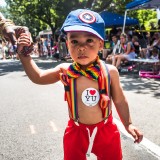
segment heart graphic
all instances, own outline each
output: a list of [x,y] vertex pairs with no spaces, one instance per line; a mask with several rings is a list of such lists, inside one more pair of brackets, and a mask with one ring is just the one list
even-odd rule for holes
[[94,90],[90,90],[90,94],[93,95],[97,92]]

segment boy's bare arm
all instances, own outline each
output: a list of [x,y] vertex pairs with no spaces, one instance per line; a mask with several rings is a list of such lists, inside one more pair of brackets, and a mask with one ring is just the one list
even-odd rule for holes
[[24,57],[26,56],[20,55],[19,56],[21,61],[23,65],[25,71],[27,75],[30,79],[33,82],[37,84],[51,84],[56,82],[59,81],[59,76],[61,65],[59,65],[56,67],[52,69],[45,70],[41,70],[30,56]]
[[23,65],[25,71],[28,76],[31,80],[32,81],[37,84],[49,84],[57,82],[59,79],[59,74],[61,70],[61,66],[63,65],[58,65],[58,66],[52,69],[46,70],[41,70],[36,64],[30,56],[25,56],[22,54],[20,54],[23,49],[24,46],[30,46],[31,44],[31,40],[30,36],[32,36],[28,33],[21,33],[19,39],[18,37],[17,46],[17,51],[19,54],[20,59]]
[[131,121],[128,105],[128,103],[125,97],[121,86],[119,80],[119,75],[117,69],[113,66],[111,66],[110,72],[111,80],[111,91],[112,99],[119,115],[121,119],[124,126],[127,126],[132,123]]
[[114,104],[121,120],[126,130],[132,135],[135,140],[135,142],[139,143],[142,140],[143,136],[141,132],[134,126],[133,127],[130,115],[128,103],[126,98],[123,92],[123,90],[120,84],[118,71],[117,70],[114,66],[110,66],[109,69],[110,67],[111,84],[111,93],[113,101]]

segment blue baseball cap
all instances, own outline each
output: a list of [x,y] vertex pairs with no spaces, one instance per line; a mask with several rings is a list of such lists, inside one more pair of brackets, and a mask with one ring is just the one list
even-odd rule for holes
[[68,15],[61,29],[62,32],[67,33],[65,32],[77,31],[81,31],[88,32],[95,35],[102,40],[104,40],[105,36],[105,25],[104,21],[101,16],[97,13],[93,11],[86,9],[76,9],[78,10],[71,11]]

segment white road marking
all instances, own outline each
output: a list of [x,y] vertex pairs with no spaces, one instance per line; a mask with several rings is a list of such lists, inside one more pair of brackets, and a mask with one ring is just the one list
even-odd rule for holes
[[34,125],[30,125],[29,128],[30,126],[31,134],[36,134],[35,128]]
[[58,131],[58,130],[54,122],[52,121],[50,121],[50,125],[55,133],[56,132]]
[[[148,138],[143,137],[143,139],[141,143],[140,144],[136,144],[147,150],[149,153],[158,158],[160,158],[160,147],[147,139]],[[118,120],[114,118],[113,120],[116,124],[120,131],[121,132],[126,136],[132,139],[133,139],[133,138],[125,129],[122,123]]]

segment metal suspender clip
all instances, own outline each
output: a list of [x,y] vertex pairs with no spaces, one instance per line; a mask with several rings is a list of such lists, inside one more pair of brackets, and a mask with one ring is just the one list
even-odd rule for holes
[[75,124],[78,126],[79,126],[79,122],[78,124],[79,120],[77,119],[73,119]]
[[104,89],[100,89],[99,92],[101,94],[106,94],[106,90]]
[[68,85],[66,86],[64,85],[65,92],[66,91],[70,91],[70,87]]

